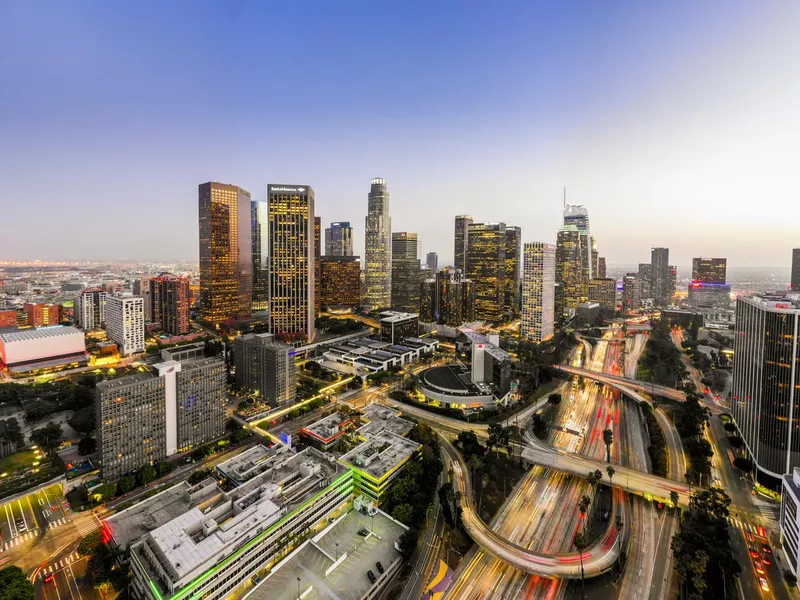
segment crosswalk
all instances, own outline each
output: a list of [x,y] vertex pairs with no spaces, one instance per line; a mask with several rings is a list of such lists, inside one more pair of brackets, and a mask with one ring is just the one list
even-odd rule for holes
[[4,542],[0,547],[0,553],[15,547],[29,540],[33,539],[37,535],[36,530],[33,530],[14,537]]
[[739,529],[745,533],[749,533],[753,536],[763,538],[765,535],[761,533],[765,530],[762,527],[760,533],[759,527],[751,524],[747,522],[744,522],[737,518],[730,515],[727,520],[730,525],[735,528]]
[[73,552],[73,553],[63,559],[62,559],[44,567],[40,573],[47,574],[53,573],[68,566],[76,561],[81,559],[77,552]]
[[754,496],[753,501],[759,509],[763,517],[767,520],[777,524],[780,518],[780,504],[773,501],[772,502],[763,500]]
[[53,529],[64,525],[68,523],[69,521],[67,518],[63,517],[48,523],[48,528]]
[[79,533],[83,536],[87,535],[99,528],[101,524],[98,518],[93,513],[89,512],[90,513],[84,513],[73,519],[72,523],[77,529]]

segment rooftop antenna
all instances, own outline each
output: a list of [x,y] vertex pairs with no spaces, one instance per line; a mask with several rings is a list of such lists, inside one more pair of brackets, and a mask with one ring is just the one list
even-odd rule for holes
[[564,212],[566,209],[566,186],[564,186],[563,189],[563,206]]

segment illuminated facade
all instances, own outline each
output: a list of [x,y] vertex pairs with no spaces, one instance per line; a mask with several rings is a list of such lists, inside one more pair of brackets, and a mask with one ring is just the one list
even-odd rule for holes
[[597,267],[596,278],[606,278],[606,257],[599,256],[597,262]]
[[791,279],[791,291],[800,292],[800,248],[795,248],[792,252]]
[[631,310],[639,307],[641,303],[641,284],[638,278],[638,273],[629,272],[623,279],[622,306],[622,310]]
[[159,323],[162,330],[171,335],[177,336],[187,334],[191,331],[189,317],[190,294],[189,289],[190,281],[188,277],[182,277],[169,273],[162,273],[157,277],[149,278],[148,284],[149,292],[144,299],[145,313],[148,313],[146,304],[149,300],[151,306],[150,311],[151,321]]
[[606,316],[612,316],[616,311],[616,280],[609,278],[594,278],[589,281],[588,288],[588,302],[593,303],[598,303],[601,309],[601,313]]
[[469,225],[473,223],[473,217],[465,215],[455,216],[454,255],[454,264],[455,268],[459,269],[464,273],[468,273],[467,264],[468,231]]
[[278,337],[290,341],[312,341],[314,334],[315,304],[315,242],[314,193],[309,186],[284,185],[268,185],[269,248],[269,309],[270,331]]
[[537,242],[524,244],[524,259],[522,289],[522,303],[520,336],[525,340],[538,343],[551,337],[554,331],[555,307],[555,245]]
[[315,217],[314,220],[314,312],[315,319],[319,315],[321,308],[321,291],[320,287],[321,277],[321,217]]
[[652,265],[649,263],[639,263],[637,277],[639,282],[640,288],[639,294],[640,300],[652,298],[652,287],[651,283],[652,279]]
[[252,312],[266,312],[269,307],[269,230],[268,205],[266,201],[251,201],[251,210],[253,282],[252,287]]
[[393,232],[392,237],[391,292],[392,290],[391,306],[393,310],[407,312],[418,312],[420,300],[421,267],[418,255],[417,234],[408,232]]
[[201,319],[216,327],[225,320],[250,318],[252,312],[252,267],[251,202],[250,194],[237,186],[215,182],[199,184],[200,292]]
[[106,319],[106,327],[109,339],[117,343],[121,357],[145,352],[145,332],[144,299],[139,296],[108,296],[106,303],[105,313]]
[[574,225],[565,225],[559,229],[557,236],[555,263],[555,271],[556,281],[559,286],[556,309],[556,318],[574,315],[578,305],[587,301],[588,295],[588,282],[590,278],[590,252],[588,236]]
[[368,211],[365,221],[365,278],[366,292],[363,304],[368,311],[373,311],[390,307],[392,303],[391,293],[392,289],[392,250],[391,223],[389,197],[386,181],[382,178],[376,178],[371,181],[371,187],[368,197]]
[[18,323],[18,315],[16,310],[0,310],[0,328],[7,328],[16,327]]
[[513,318],[520,314],[520,272],[522,265],[522,255],[521,228],[516,226],[507,226],[505,231],[506,239],[505,264],[504,285],[504,311],[509,318]]
[[108,294],[100,288],[90,288],[81,291],[74,301],[74,317],[76,326],[85,331],[102,328],[105,324],[105,310]]
[[236,385],[238,389],[258,391],[263,401],[273,405],[280,405],[294,400],[296,395],[296,368],[292,346],[280,342],[271,334],[249,334],[235,338],[234,351]]
[[503,320],[505,309],[506,239],[506,227],[504,223],[473,223],[468,226],[467,272],[474,285],[475,300],[474,311],[476,319],[488,321],[499,322]]
[[420,309],[420,320],[427,323],[434,322],[449,326],[456,327],[475,320],[474,311],[474,286],[471,280],[464,278],[460,270],[448,267],[437,272],[435,278],[427,279],[422,286],[422,295]]
[[322,256],[321,261],[321,300],[323,307],[341,307],[357,309],[360,303],[360,261],[358,256]]
[[669,304],[671,297],[670,291],[669,252],[669,248],[652,248],[651,253],[651,268],[650,272],[651,280],[651,294],[653,299],[657,305],[664,306]]
[[37,327],[55,325],[60,324],[60,304],[24,303],[23,308],[26,315],[26,325],[30,327]]
[[793,468],[800,466],[800,372],[797,366],[800,356],[800,304],[797,296],[790,297],[761,295],[737,297],[734,345],[733,378],[731,396],[731,412],[750,456],[758,470],[775,477],[791,473]]
[[692,281],[696,282],[716,284],[726,284],[727,258],[705,258],[699,257],[692,260]]
[[353,231],[350,222],[332,222],[329,228],[325,229],[325,256],[354,256],[353,243]]

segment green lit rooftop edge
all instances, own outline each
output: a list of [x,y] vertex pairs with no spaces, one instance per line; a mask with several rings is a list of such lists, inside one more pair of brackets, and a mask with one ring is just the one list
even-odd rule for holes
[[[352,477],[352,470],[343,474],[328,486],[271,526],[219,564],[210,569],[173,595],[168,600],[180,600],[194,591],[240,556],[273,532],[277,528],[329,491],[333,487],[341,485],[347,478]],[[149,578],[148,582],[159,600],[164,600],[164,596],[160,592],[153,580]]]

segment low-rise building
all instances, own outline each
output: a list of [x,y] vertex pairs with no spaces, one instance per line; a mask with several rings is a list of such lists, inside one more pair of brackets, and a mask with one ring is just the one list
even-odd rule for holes
[[313,532],[318,524],[326,523],[329,515],[350,500],[353,490],[353,472],[330,456],[310,447],[296,454],[281,443],[268,450],[263,448],[258,464],[251,466],[252,475],[226,493],[212,480],[207,480],[184,492],[204,495],[206,499],[177,516],[162,523],[155,509],[146,512],[156,515],[148,532],[129,546],[132,575],[131,585],[135,596],[152,600],[179,600],[193,598],[214,600],[237,595],[239,590],[257,571],[274,566],[285,554],[281,552],[289,539],[296,544]]
[[438,346],[438,341],[418,338],[408,337],[403,344],[394,344],[384,341],[369,339],[360,339],[348,340],[327,349],[323,355],[325,359],[352,366],[359,369],[371,372],[383,371],[415,362],[421,358],[434,352]]
[[12,373],[23,373],[40,369],[72,364],[82,365],[89,361],[89,355],[86,351],[84,333],[73,327],[57,325],[52,326],[0,334],[0,366]]
[[577,324],[591,326],[599,323],[602,317],[601,305],[597,302],[582,302],[577,307],[575,316]]
[[415,337],[419,335],[419,314],[391,311],[385,311],[381,313],[380,326],[380,334],[381,340],[389,342],[393,344],[399,344],[407,337]]
[[303,438],[315,447],[321,450],[327,451],[334,447],[339,440],[349,431],[355,429],[359,424],[358,420],[338,412],[327,416],[301,429],[300,434]]

